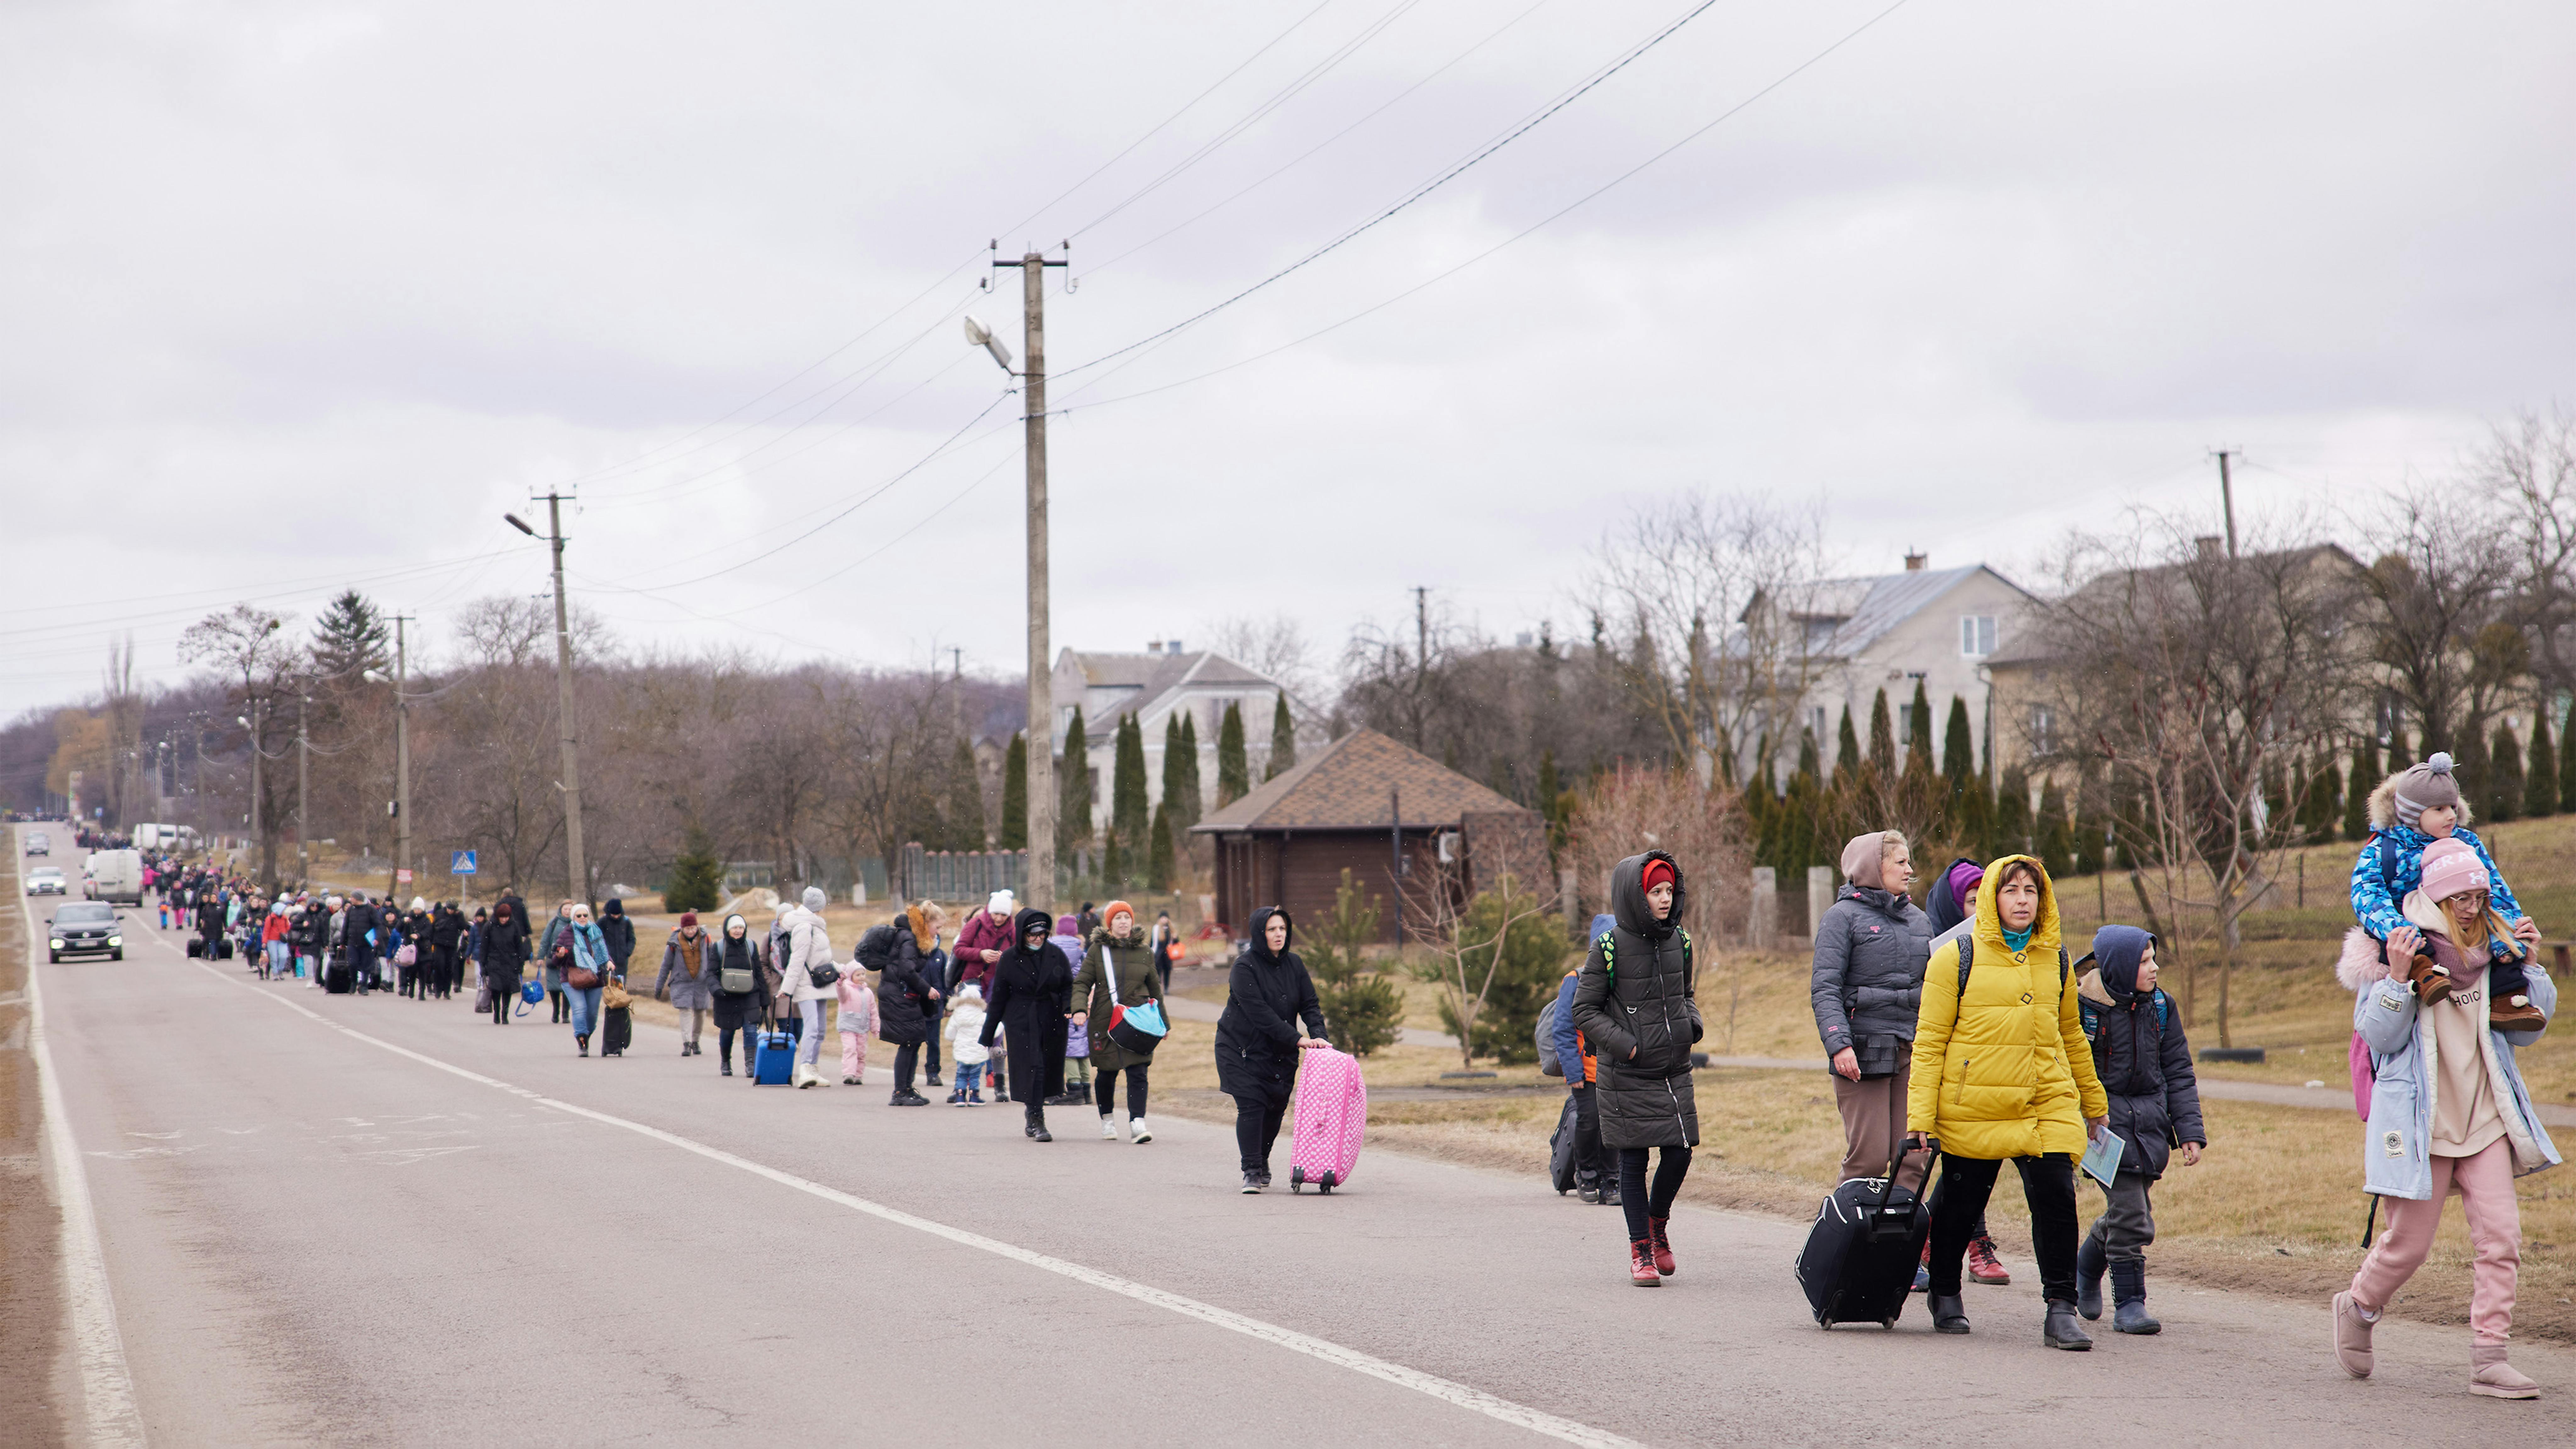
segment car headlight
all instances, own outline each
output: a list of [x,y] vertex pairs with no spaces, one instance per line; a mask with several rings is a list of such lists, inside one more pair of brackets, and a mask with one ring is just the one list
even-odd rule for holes
[[53,938],[50,942],[51,949],[58,951],[65,947],[65,940],[58,938]]
[[111,935],[108,939],[107,944],[111,947],[121,947],[122,943],[121,936],[117,935]]

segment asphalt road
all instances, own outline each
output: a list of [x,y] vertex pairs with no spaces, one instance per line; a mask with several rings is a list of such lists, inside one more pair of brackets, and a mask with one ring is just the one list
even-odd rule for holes
[[185,956],[133,912],[129,959],[38,965],[44,1033],[86,1185],[141,1435],[161,1444],[1012,1443],[1759,1443],[1832,1444],[2566,1442],[2576,1354],[2528,1345],[2516,1357],[2549,1397],[2516,1405],[2466,1396],[2467,1332],[2393,1322],[2381,1332],[2381,1376],[2355,1384],[2333,1367],[2323,1306],[2168,1289],[2160,1339],[2103,1339],[2089,1356],[2041,1349],[2034,1273],[1971,1297],[1972,1337],[1933,1336],[1916,1305],[1896,1331],[1814,1328],[1790,1271],[1800,1225],[1684,1207],[1672,1230],[1683,1273],[1653,1293],[1627,1287],[1618,1214],[1557,1197],[1540,1181],[1374,1152],[1343,1194],[1238,1196],[1228,1129],[1165,1118],[1152,1145],[1099,1142],[1082,1108],[1052,1112],[1056,1143],[1026,1142],[1012,1108],[893,1110],[881,1088],[754,1089],[646,1026],[626,1059],[576,1059],[568,1033],[531,1018],[496,1028],[465,1005],[335,997]]

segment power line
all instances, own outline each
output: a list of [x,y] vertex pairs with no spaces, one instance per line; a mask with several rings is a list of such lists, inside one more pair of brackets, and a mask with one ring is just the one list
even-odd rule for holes
[[1282,42],[1331,4],[1333,0],[1322,0],[1227,73],[1065,190],[1006,230],[1006,234],[1019,234],[1039,217],[1078,191],[1146,143]]
[[[709,581],[773,556],[819,533],[882,495],[943,454],[1005,399],[1015,395],[1015,390],[1005,390],[930,452],[843,508],[784,542],[738,562],[693,578],[654,586],[658,588],[682,588]],[[641,588],[600,585],[618,592],[643,593]]]
[[[1268,358],[1318,339],[1407,299],[1478,264],[1566,216],[1656,164],[1791,82],[1908,4],[1909,0],[1895,2],[1709,121],[1621,173],[1503,241],[1408,288],[1326,326],[1252,356],[1164,384],[1056,410],[1067,413],[1145,397],[1210,378]],[[1115,369],[1072,391],[1074,396],[1123,369]],[[1140,343],[1119,351],[1132,351]]]
[[1547,108],[1434,179],[1419,186],[1382,212],[1351,228],[1292,263],[1219,302],[1160,331],[1059,373],[1059,377],[1069,376],[1170,337],[1284,279],[1407,210],[1588,94],[1711,8],[1719,0],[1701,0],[1692,9]]
[[1538,0],[1533,4],[1431,72],[1296,157],[1213,204],[1157,234],[1113,255],[1106,261],[1085,266],[1085,276],[1094,275],[1177,234],[1258,189],[1342,139],[1469,58],[1551,1]]
[[1067,235],[1077,237],[1102,224],[1187,171],[1314,84],[1419,4],[1420,0],[1404,0],[1309,69],[1145,185]]

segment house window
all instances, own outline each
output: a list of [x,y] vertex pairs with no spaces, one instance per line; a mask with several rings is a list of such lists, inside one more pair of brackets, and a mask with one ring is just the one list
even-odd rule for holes
[[1984,658],[1993,654],[1997,646],[1997,620],[1995,616],[1981,615],[1960,615],[1960,651],[1965,658]]
[[1826,706],[1818,705],[1810,708],[1807,724],[1808,729],[1821,748],[1829,740],[1828,729],[1828,712]]
[[2045,755],[2055,752],[2055,713],[2052,705],[2034,703],[2029,710],[2029,739],[2034,753]]

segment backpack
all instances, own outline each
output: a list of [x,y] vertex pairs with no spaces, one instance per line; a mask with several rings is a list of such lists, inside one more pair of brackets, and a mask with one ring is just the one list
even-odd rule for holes
[[[2356,1029],[2352,1034],[2348,1048],[2348,1063],[2356,1112],[2365,1123],[2369,1120],[2375,1083],[2376,1067],[2375,1059],[2362,1034]],[[2380,847],[2378,866],[2384,890],[2393,900],[2397,900],[2396,865],[2391,852],[2386,849],[2381,834],[2374,831],[2369,844]],[[2386,961],[2386,945],[2381,943],[2381,960]],[[2366,1230],[2365,1247],[2369,1236]]]
[[1543,1075],[1562,1078],[1564,1074],[1562,1063],[1557,1053],[1554,1041],[1558,998],[1551,996],[1538,1016],[1534,1036]]
[[897,949],[897,935],[895,926],[890,922],[872,927],[863,934],[854,950],[854,957],[858,964],[871,971],[881,971],[892,962]]

